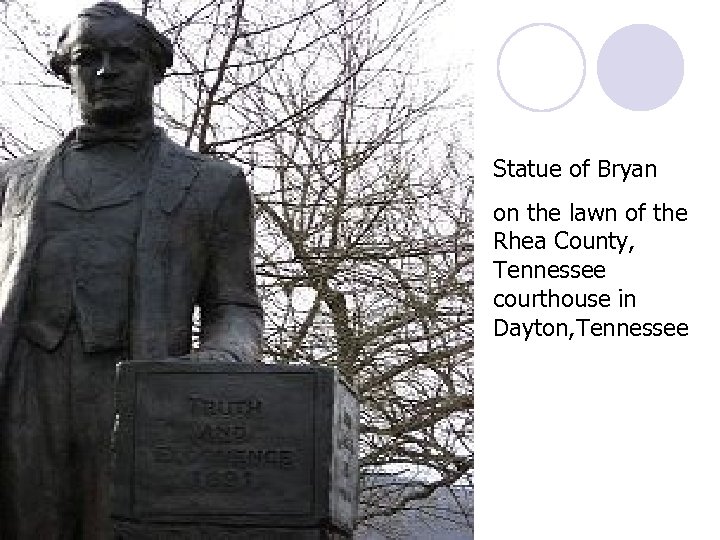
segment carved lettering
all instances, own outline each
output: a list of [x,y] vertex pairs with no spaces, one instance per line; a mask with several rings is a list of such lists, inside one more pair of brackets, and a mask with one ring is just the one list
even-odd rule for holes
[[234,491],[240,488],[248,488],[251,484],[251,472],[246,470],[241,471],[233,469],[213,469],[211,470],[195,470],[191,472],[192,484],[194,488],[206,490],[219,490],[224,491],[229,490]]
[[191,405],[191,411],[193,416],[213,417],[221,416],[230,417],[244,417],[260,414],[262,407],[262,400],[251,398],[234,400],[197,396],[199,395],[189,395],[188,399]]
[[208,447],[198,446],[190,447],[163,445],[159,445],[152,448],[151,453],[153,460],[159,464],[190,465],[206,464],[223,465],[231,465],[235,467],[265,469],[291,469],[297,467],[296,451],[287,449],[250,449],[239,447]]
[[354,446],[353,441],[349,433],[345,432],[340,434],[338,438],[337,445],[338,448],[347,450],[350,454],[354,454]]
[[338,491],[340,495],[346,502],[351,503],[354,501],[354,497],[352,495],[347,489],[343,487],[338,487]]
[[193,424],[193,438],[202,441],[210,443],[234,443],[246,441],[248,438],[248,430],[246,425],[242,424],[216,424],[203,422]]

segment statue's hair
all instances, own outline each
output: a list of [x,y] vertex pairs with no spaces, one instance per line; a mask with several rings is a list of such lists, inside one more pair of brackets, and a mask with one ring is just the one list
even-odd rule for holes
[[[148,42],[149,54],[160,77],[164,76],[165,72],[173,63],[173,46],[169,39],[158,31],[148,19],[129,11],[118,2],[102,1],[92,6],[84,9],[78,14],[76,20],[84,17],[97,19],[119,17],[127,17],[148,36]],[[66,82],[70,83],[68,68],[70,61],[70,53],[67,41],[70,29],[75,20],[65,26],[58,39],[57,46],[50,60],[50,67],[52,71]]]

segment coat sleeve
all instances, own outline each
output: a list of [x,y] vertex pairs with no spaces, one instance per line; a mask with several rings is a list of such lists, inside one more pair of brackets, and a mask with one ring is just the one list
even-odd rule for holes
[[248,362],[260,359],[262,332],[262,311],[257,293],[254,259],[255,231],[255,218],[252,194],[242,173],[237,168],[224,168],[223,172],[229,181],[223,182],[227,186],[214,211],[209,234],[207,265],[200,293],[201,321],[201,351],[218,351],[231,354],[235,360]]

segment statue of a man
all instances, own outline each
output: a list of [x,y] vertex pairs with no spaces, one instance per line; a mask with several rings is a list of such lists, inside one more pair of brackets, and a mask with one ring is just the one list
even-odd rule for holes
[[78,101],[83,123],[55,147],[0,165],[0,202],[4,199],[0,223],[0,540],[103,539],[109,535],[109,451],[114,412],[113,400],[115,364],[122,360],[162,359],[190,354],[193,308],[199,304],[202,318],[200,358],[254,362],[259,355],[262,315],[257,295],[253,260],[254,216],[250,191],[239,168],[197,154],[173,143],[153,124],[152,91],[174,59],[171,43],[146,19],[113,2],[101,2],[81,12],[62,33],[50,67],[70,84]]

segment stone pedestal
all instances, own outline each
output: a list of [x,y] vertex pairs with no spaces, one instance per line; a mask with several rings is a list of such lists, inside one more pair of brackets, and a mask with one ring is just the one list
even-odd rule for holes
[[201,363],[179,360],[157,362],[128,362],[119,365],[117,395],[118,421],[115,432],[114,449],[113,515],[116,539],[261,540],[351,539],[357,508],[357,476],[358,402],[334,369],[320,367]]

